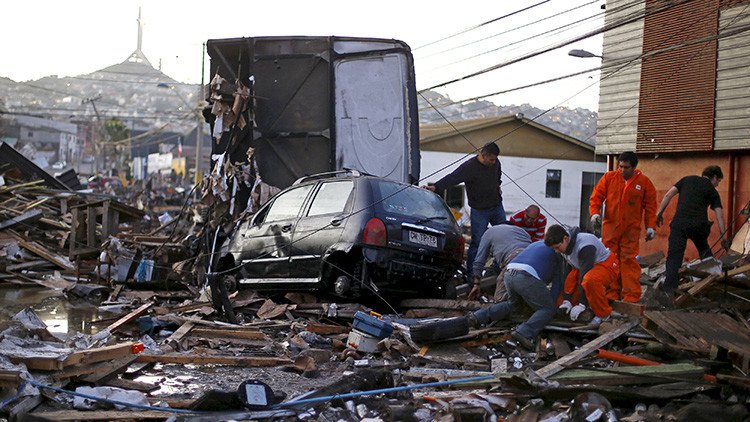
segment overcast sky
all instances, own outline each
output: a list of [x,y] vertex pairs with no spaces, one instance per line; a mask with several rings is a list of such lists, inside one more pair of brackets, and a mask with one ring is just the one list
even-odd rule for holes
[[[138,7],[142,8],[144,27],[143,51],[153,65],[180,82],[200,83],[202,44],[208,39],[249,36],[286,35],[330,35],[403,39],[414,52],[418,89],[429,87],[557,44],[594,30],[603,24],[603,0],[435,1],[381,0],[376,2],[338,1],[246,1],[226,0],[218,2],[121,0],[117,1],[46,0],[3,2],[3,23],[0,27],[5,52],[0,63],[0,75],[21,82],[50,75],[74,76],[88,73],[125,60],[136,48]],[[584,59],[569,57],[566,53],[574,47],[601,54],[602,36],[594,37],[492,72],[438,89],[455,100],[506,90],[598,66],[599,58]],[[528,103],[541,108],[564,106],[597,109],[599,73],[593,73],[554,83],[487,98],[499,105]],[[427,46],[431,43],[507,14],[543,2],[533,8]]]

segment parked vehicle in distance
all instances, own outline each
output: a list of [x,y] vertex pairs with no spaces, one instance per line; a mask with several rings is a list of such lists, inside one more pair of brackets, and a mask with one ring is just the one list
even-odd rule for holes
[[299,179],[290,187],[280,192],[251,217],[239,222],[223,246],[219,272],[231,269],[241,288],[285,290],[323,290],[344,297],[359,297],[369,290],[388,295],[454,298],[465,245],[460,229],[445,202],[433,192],[410,185],[354,171],[338,171]]

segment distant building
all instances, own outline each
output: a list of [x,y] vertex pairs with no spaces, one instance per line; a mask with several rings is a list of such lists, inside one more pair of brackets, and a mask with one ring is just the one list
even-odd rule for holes
[[[536,202],[550,221],[577,226],[588,222],[588,200],[593,187],[607,168],[603,157],[595,157],[593,146],[547,127],[521,115],[521,114],[490,118],[460,121],[452,124],[427,125],[420,128],[421,169],[421,185],[436,181],[453,170],[462,162],[475,156],[480,147],[490,141],[495,141],[500,149],[500,160],[504,174],[502,187],[504,207],[508,216]],[[467,212],[466,198],[463,186],[446,191],[446,200],[450,206]]]
[[29,158],[44,168],[55,163],[64,163],[72,161],[77,157],[80,149],[78,138],[78,126],[73,123],[62,122],[38,117],[21,115],[12,115],[4,119],[2,140],[17,149],[28,145],[27,151],[34,151],[34,156]]
[[[707,165],[720,165],[725,176],[718,188],[730,230],[735,230],[747,219],[739,213],[750,201],[750,112],[750,42],[748,0],[715,0],[695,2],[668,2],[617,0],[607,0],[605,26],[625,24],[604,33],[599,109],[597,154],[606,154],[613,169],[616,155],[628,149],[637,152],[640,159],[639,167],[653,182],[658,192],[659,201],[670,187],[684,175],[699,175]],[[665,250],[669,229],[657,230],[657,241],[641,244],[641,255]],[[676,201],[665,212],[665,222],[671,221]],[[709,243],[714,244],[718,238],[718,230],[715,224]],[[688,256],[695,257],[696,251],[689,245]]]

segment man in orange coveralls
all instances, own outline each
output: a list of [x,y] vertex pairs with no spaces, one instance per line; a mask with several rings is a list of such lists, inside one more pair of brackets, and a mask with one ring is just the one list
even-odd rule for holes
[[[620,261],[620,276],[609,298],[616,300],[621,299],[628,302],[638,302],[641,296],[640,277],[641,271],[636,257],[639,253],[640,223],[641,217],[646,227],[646,241],[654,239],[656,223],[656,191],[651,181],[640,170],[636,170],[638,159],[636,153],[628,151],[619,155],[618,160],[619,169],[607,172],[596,185],[590,199],[590,212],[592,226],[602,225],[602,242]],[[601,215],[603,202],[605,206],[603,225]],[[619,298],[613,296],[619,292]]]

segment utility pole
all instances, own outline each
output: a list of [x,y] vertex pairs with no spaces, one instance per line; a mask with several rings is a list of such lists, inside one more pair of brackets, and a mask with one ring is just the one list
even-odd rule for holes
[[[202,176],[200,172],[202,156],[201,151],[202,147],[204,119],[203,117],[201,105],[204,99],[204,87],[205,65],[205,43],[202,44],[201,65],[201,82],[199,86],[198,101],[196,108],[197,121],[198,123],[196,131],[196,152],[195,175],[194,182],[197,186],[202,180]],[[195,191],[197,196],[197,188]]]
[[[97,129],[101,129],[102,125],[101,118],[96,107],[95,102],[101,98],[101,95],[97,95],[94,97],[90,97],[86,98],[81,101],[82,104],[90,103],[92,105],[94,112],[96,116],[97,126],[96,124]],[[107,162],[106,155],[107,155],[106,148],[106,138],[104,144],[100,144],[99,140],[96,139],[94,145],[95,151],[100,150],[97,152],[101,153],[101,158],[103,162],[103,167],[106,173],[106,166]],[[100,134],[100,131],[102,136],[106,136],[103,130],[95,130],[94,134],[97,139]]]

